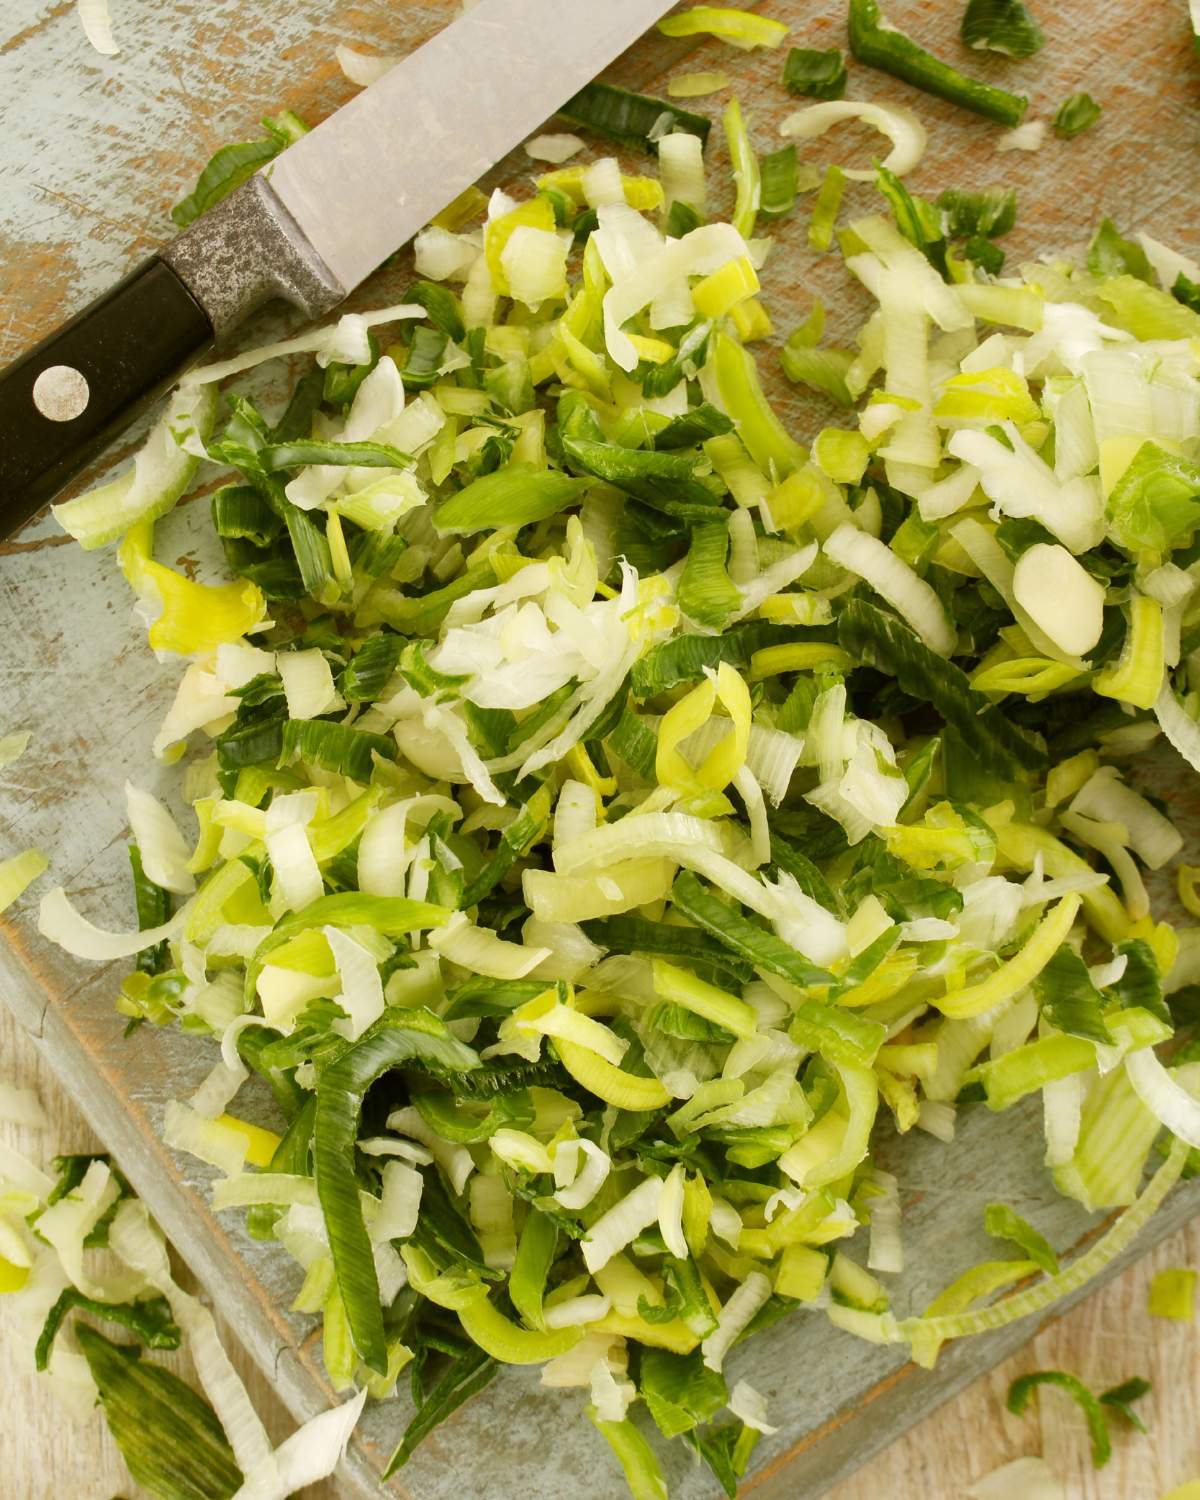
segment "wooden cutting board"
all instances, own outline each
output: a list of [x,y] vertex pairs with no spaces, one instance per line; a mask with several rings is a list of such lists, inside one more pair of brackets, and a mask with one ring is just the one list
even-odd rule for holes
[[[258,117],[288,106],[314,122],[352,93],[332,58],[338,41],[373,51],[406,52],[454,16],[456,4],[318,0],[164,0],[152,7],[111,1],[121,55],[103,60],[84,41],[72,4],[7,0],[0,45],[0,360],[13,357],[128,269],[170,233],[167,211],[219,144],[254,136]],[[1083,241],[1101,214],[1197,250],[1195,77],[1183,0],[1102,0],[1072,7],[1039,6],[1048,46],[1026,65],[962,55],[956,37],[960,2],[906,3],[888,12],[922,41],[980,74],[1032,95],[1029,118],[1048,118],[1067,93],[1086,87],[1106,108],[1101,124],[1073,143],[1049,139],[1038,154],[996,154],[1001,129],[852,63],[849,96],[906,102],[930,127],[930,153],[909,181],[918,192],[1012,184],[1020,190],[1019,224],[1006,241],[1011,264]],[[0,728],[30,728],[29,753],[0,778],[0,856],[36,842],[90,917],[115,929],[131,920],[124,850],[123,782],[128,775],[168,790],[170,774],[154,777],[149,747],[178,672],[152,658],[110,555],[82,554],[43,517],[0,549]],[[299,1278],[278,1249],[246,1239],[234,1213],[217,1218],[207,1205],[208,1170],[167,1153],[158,1141],[164,1102],[195,1087],[212,1063],[213,1048],[149,1026],[126,1044],[111,1004],[118,972],[78,964],[36,936],[36,894],[0,920],[0,988],[182,1253],[301,1420],[330,1402],[311,1320],[285,1313]],[[815,1496],[1032,1334],[1031,1324],[948,1348],[933,1374],[831,1329],[821,1314],[799,1313],[735,1354],[732,1370],[767,1394],[780,1433],[760,1444],[744,1491],[759,1497]],[[909,1266],[893,1293],[897,1310],[919,1309],[944,1282],[987,1252],[980,1225],[982,1203],[1004,1197],[1067,1252],[1093,1237],[1100,1225],[1046,1187],[1037,1111],[964,1111],[953,1149],[925,1137],[885,1143],[880,1156],[902,1179]],[[582,1418],[580,1393],[538,1391],[535,1371],[509,1371],[425,1444],[392,1491],[419,1499],[608,1500],[619,1488],[602,1442]],[[778,84],[783,57],[649,36],[608,71],[613,81],[661,93],[672,72],[717,66],[732,74],[761,152],[775,147],[778,123],[795,105]],[[817,257],[807,249],[807,206],[773,230],[776,246],[763,277],[767,302],[782,334],[821,296],[835,336],[852,331],[864,308],[835,256]],[[379,1494],[375,1476],[408,1416],[407,1401],[372,1407],[343,1472],[347,1495]],[[203,502],[184,505],[160,528],[160,557],[204,570],[217,567]],[[797,45],[845,46],[843,4],[773,0],[762,8],[790,22]],[[773,394],[802,438],[835,418],[784,384],[768,349],[762,359]],[[1182,826],[1200,830],[1200,795],[1168,757],[1151,774]],[[808,159],[866,163],[879,145],[856,127],[807,148]],[[1139,1253],[1197,1210],[1200,1186],[1174,1195],[1135,1249]],[[353,298],[356,307],[394,300],[411,274],[405,256]],[[671,1460],[672,1495],[692,1500],[715,1493],[705,1474],[679,1453]],[[727,153],[716,129],[707,157],[715,209],[727,203]],[[489,180],[525,193],[531,164],[516,153]],[[846,213],[878,207],[871,187],[850,187]],[[420,120],[397,137],[396,151],[420,150]],[[270,1100],[254,1096],[247,1109],[270,1124]],[[281,325],[269,317],[247,336],[260,339]],[[574,6],[603,0],[562,0],[563,25]],[[128,456],[135,433],[108,461]],[[719,114],[721,96],[698,105]]]

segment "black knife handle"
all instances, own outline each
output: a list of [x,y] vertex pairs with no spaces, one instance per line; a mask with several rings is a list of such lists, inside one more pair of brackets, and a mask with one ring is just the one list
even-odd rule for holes
[[11,533],[38,510],[146,405],[162,394],[176,377],[213,339],[213,325],[184,282],[164,260],[156,256],[136,268],[130,275],[0,373],[0,535]]

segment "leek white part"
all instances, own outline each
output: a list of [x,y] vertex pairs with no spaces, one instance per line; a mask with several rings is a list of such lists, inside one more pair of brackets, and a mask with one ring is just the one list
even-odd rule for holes
[[600,1421],[624,1421],[629,1407],[637,1397],[636,1387],[627,1379],[617,1380],[606,1357],[597,1360],[592,1367],[589,1382],[592,1404]]
[[1092,818],[1122,824],[1128,832],[1128,845],[1150,869],[1160,869],[1179,853],[1183,845],[1183,838],[1174,825],[1147,800],[1123,781],[1115,767],[1103,766],[1093,774],[1071,801],[1070,810]]
[[1045,121],[1030,120],[1015,128],[1004,133],[997,139],[995,148],[998,154],[1017,150],[1027,152],[1037,151],[1041,146],[1047,133],[1047,125]]
[[777,1432],[779,1428],[767,1422],[767,1405],[765,1397],[747,1382],[743,1380],[736,1383],[729,1397],[728,1408],[733,1414],[748,1427],[763,1435],[771,1435]]
[[356,1143],[357,1149],[369,1155],[380,1156],[395,1156],[418,1165],[430,1165],[434,1159],[431,1153],[425,1148],[408,1141],[386,1137],[362,1137]]
[[1000,424],[1012,445],[1011,449],[989,433],[962,429],[952,434],[947,445],[950,454],[979,468],[982,489],[1004,514],[1017,518],[1033,518],[1042,522],[1073,554],[1088,551],[1099,543],[1105,531],[1098,480],[1078,477],[1061,485],[1048,465],[1025,442],[1011,421]]
[[[780,125],[780,134],[786,138],[813,139],[822,135],[835,125],[847,120],[859,120],[877,130],[892,142],[892,150],[881,164],[898,176],[903,176],[917,165],[925,154],[927,139],[926,131],[916,114],[902,106],[847,100],[835,100],[815,104],[789,115]],[[845,168],[845,175],[851,180],[869,182],[874,180],[874,170]]]
[[400,60],[394,56],[363,53],[344,44],[338,44],[335,49],[335,58],[343,74],[351,83],[364,87],[374,84]]
[[998,1468],[968,1487],[966,1494],[969,1500],[1013,1500],[1013,1496],[1020,1496],[1022,1500],[1066,1500],[1066,1492],[1061,1482],[1043,1458],[1036,1456],[1025,1456]]
[[482,259],[482,248],[477,236],[457,234],[435,225],[430,225],[420,231],[414,241],[415,269],[420,276],[435,281],[465,281],[474,265]]
[[583,139],[571,133],[544,133],[525,141],[523,149],[531,159],[558,165],[576,155],[584,146]]
[[87,550],[102,546],[127,532],[137,522],[158,519],[173,507],[193,478],[198,464],[197,447],[202,452],[216,415],[217,399],[215,390],[180,388],[174,392],[161,419],[153,426],[130,468],[113,480],[51,509],[57,522]]
[[657,1221],[664,1183],[656,1177],[648,1177],[593,1223],[581,1244],[585,1263],[589,1272],[594,1273],[645,1230]]
[[657,143],[660,175],[664,194],[664,214],[668,213],[675,200],[687,203],[703,216],[707,209],[707,198],[702,145],[699,137],[683,131],[675,131],[660,138]]
[[151,1226],[145,1205],[133,1198],[121,1202],[110,1229],[110,1247],[133,1269],[141,1273],[169,1302],[173,1317],[183,1331],[202,1386],[213,1407],[233,1451],[235,1461],[244,1474],[254,1472],[271,1457],[271,1444],[245,1389],[222,1346],[211,1314],[199,1301],[179,1288],[171,1277],[165,1247],[156,1230]]
[[953,1141],[955,1135],[956,1111],[954,1104],[925,1098],[921,1103],[916,1123],[917,1127],[938,1139],[948,1143]]
[[267,833],[265,841],[274,876],[273,890],[279,895],[285,908],[297,912],[317,899],[324,893],[324,884],[303,823],[296,822]]
[[406,1238],[412,1234],[417,1224],[424,1180],[420,1172],[403,1162],[393,1160],[386,1163],[382,1170],[382,1190],[379,1210],[371,1229],[372,1240],[377,1243]]
[[333,1021],[333,1029],[351,1041],[355,1041],[383,1012],[385,1005],[383,988],[376,959],[366,948],[348,933],[334,926],[327,926],[323,929],[341,980],[341,992],[337,998],[341,1008],[347,1012],[347,1021]]
[[454,914],[446,925],[430,933],[428,940],[430,948],[445,958],[475,973],[503,980],[523,979],[544,960],[550,956],[550,948],[527,947],[505,941],[490,929],[474,925],[462,912]]
[[197,367],[185,373],[180,382],[181,387],[216,383],[267,361],[299,353],[314,353],[322,369],[332,363],[366,364],[371,356],[368,336],[369,328],[393,322],[424,318],[427,310],[420,304],[398,304],[362,313],[345,314],[336,323],[291,339],[259,347],[229,359]]
[[365,1388],[341,1405],[320,1413],[306,1422],[250,1473],[234,1496],[234,1500],[281,1500],[331,1475],[341,1460],[369,1393]]
[[388,1128],[418,1141],[427,1148],[448,1179],[455,1193],[460,1195],[476,1165],[467,1147],[448,1143],[427,1125],[415,1107],[407,1106],[391,1112],[386,1121]]
[[901,1236],[901,1214],[898,1181],[895,1176],[875,1167],[870,1174],[870,1183],[878,1192],[869,1199],[870,1235],[867,1264],[869,1269],[898,1274],[904,1270],[904,1257]]
[[1175,696],[1168,674],[1154,706],[1155,716],[1163,733],[1176,750],[1195,770],[1200,771],[1200,726],[1184,709]]
[[1200,263],[1155,239],[1143,231],[1138,231],[1136,237],[1147,257],[1163,289],[1170,291],[1181,274],[1192,281],[1200,283]]
[[0,1177],[9,1184],[42,1200],[48,1197],[54,1186],[54,1180],[8,1144],[0,1140]]
[[701,1346],[704,1366],[719,1373],[722,1369],[724,1358],[735,1341],[771,1296],[772,1288],[770,1280],[760,1272],[752,1271],[734,1291],[720,1310],[716,1329],[703,1340]]
[[591,1202],[608,1176],[612,1165],[608,1155],[598,1144],[585,1139],[571,1138],[559,1142],[554,1154],[553,1167],[556,1186],[554,1198],[563,1207],[573,1211],[584,1208]]
[[108,0],[77,0],[77,12],[87,40],[99,54],[106,56],[116,56],[120,50],[114,39]]
[[1051,1169],[1066,1166],[1074,1156],[1080,1133],[1084,1092],[1084,1075],[1074,1074],[1045,1084],[1043,1091],[1044,1129],[1046,1141],[1045,1165]]
[[157,885],[178,894],[191,894],[195,889],[195,880],[186,867],[191,853],[167,808],[151,794],[127,781],[125,787],[127,814],[133,838],[137,842],[145,875]]
[[204,1118],[188,1105],[172,1099],[167,1103],[164,1119],[163,1140],[173,1150],[182,1151],[217,1168],[227,1177],[234,1177],[242,1171],[248,1147],[246,1136],[223,1122]]
[[583,1325],[595,1322],[607,1315],[611,1308],[611,1300],[606,1294],[585,1294],[546,1306],[544,1315],[546,1329],[557,1329]]
[[36,1093],[31,1089],[19,1087],[0,1081],[0,1120],[38,1130],[44,1130],[49,1123],[43,1107]]
[[958,636],[951,626],[936,593],[910,566],[884,543],[851,525],[842,525],[823,542],[823,552],[835,563],[862,578],[898,611],[931,650],[944,657],[952,655]]
[[174,700],[154,740],[152,748],[156,758],[163,759],[168,751],[185,739],[195,730],[205,728],[215,730],[214,726],[240,708],[240,699],[227,695],[225,686],[218,677],[194,664],[186,670],[178,686]]
[[608,1361],[615,1350],[623,1347],[623,1341],[607,1332],[590,1332],[565,1353],[550,1360],[542,1366],[540,1384],[547,1388],[589,1387],[592,1372],[598,1361]]
[[92,1161],[78,1189],[46,1208],[37,1219],[37,1232],[57,1253],[64,1272],[83,1294],[104,1301],[123,1301],[145,1290],[142,1276],[125,1273],[96,1275],[85,1259],[84,1241],[107,1211],[119,1200],[120,1189],[106,1161]]
[[0,769],[3,769],[17,761],[24,753],[28,746],[32,736],[29,730],[0,735]]
[[1186,1076],[1191,1083],[1200,1079],[1200,1069],[1193,1063],[1172,1073],[1165,1068],[1149,1046],[1126,1055],[1125,1068],[1132,1087],[1142,1102],[1159,1121],[1177,1137],[1193,1147],[1200,1147],[1200,1104],[1189,1090],[1176,1080]]
[[61,886],[45,894],[41,901],[38,920],[38,929],[40,933],[76,957],[100,962],[129,957],[164,940],[173,940],[181,934],[189,914],[189,907],[185,905],[166,922],[157,927],[130,933],[110,933],[97,928],[74,908]]
[[276,660],[277,669],[283,683],[289,718],[303,720],[315,718],[344,705],[337,693],[328,661],[321,650],[313,648],[299,651],[279,653]]
[[973,465],[964,463],[946,477],[923,488],[918,498],[918,509],[922,519],[928,522],[938,521],[961,510],[970,500],[979,482],[979,472]]
[[196,1113],[209,1119],[215,1119],[225,1111],[249,1075],[245,1066],[239,1062],[237,1067],[231,1068],[223,1058],[215,1065],[189,1101],[191,1107]]
[[259,674],[273,674],[276,669],[276,654],[272,651],[264,650],[241,641],[219,645],[216,654],[215,676],[227,691],[231,691],[243,687]]
[[683,1163],[677,1162],[663,1183],[658,1212],[659,1228],[669,1254],[681,1260],[688,1257],[688,1247],[683,1233],[682,1218],[684,1195]]
[[501,253],[501,263],[512,298],[529,307],[534,308],[566,295],[566,262],[570,242],[553,231],[522,224],[510,233]]
[[1036,543],[1018,557],[1013,574],[1013,595],[1045,633],[1070,655],[1083,656],[1097,644],[1102,633],[1105,592],[1103,586],[1082,567],[1065,547],[1057,544]]
[[215,1210],[259,1204],[290,1207],[296,1205],[312,1208],[319,1205],[315,1181],[309,1177],[295,1174],[267,1172],[242,1172],[215,1183],[212,1190],[212,1200]]
[[[622,325],[638,314],[670,286],[694,275],[709,275],[725,263],[746,255],[746,245],[740,234],[727,222],[702,225],[678,239],[669,240],[656,251],[613,282],[603,299],[603,310],[606,346],[610,357],[625,372],[633,371],[638,361],[637,350],[622,329]],[[601,210],[601,224],[605,214],[612,210]]]

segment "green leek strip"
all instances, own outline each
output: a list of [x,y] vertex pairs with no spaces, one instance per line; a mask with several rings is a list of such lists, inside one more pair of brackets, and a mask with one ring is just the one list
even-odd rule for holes
[[212,494],[211,509],[214,528],[222,539],[243,539],[263,548],[270,545],[282,528],[282,520],[257,490],[248,485],[228,485]]
[[1000,1203],[993,1203],[986,1206],[984,1223],[985,1231],[992,1237],[1010,1240],[1015,1244],[1041,1269],[1049,1274],[1057,1274],[1060,1269],[1058,1258],[1049,1242],[1031,1225],[1007,1205]]
[[710,340],[710,353],[723,405],[734,421],[743,443],[759,468],[777,480],[784,478],[807,460],[803,448],[788,435],[763,393],[754,359],[738,342],[723,331],[715,330]]
[[330,547],[324,531],[313,516],[297,507],[283,497],[281,487],[279,506],[283,514],[305,591],[317,600],[325,600],[326,593],[335,584]]
[[717,669],[723,661],[740,669],[747,669],[754,651],[787,640],[791,634],[788,630],[762,621],[736,626],[718,636],[683,635],[658,644],[634,665],[630,682],[633,696],[640,699],[650,698],[685,683],[702,680],[708,670]]
[[464,910],[476,905],[490,893],[519,859],[544,837],[548,824],[552,796],[548,787],[541,787],[527,802],[516,819],[504,830],[494,853],[463,891],[460,905]]
[[757,1013],[748,1003],[700,979],[695,975],[657,957],[653,962],[654,990],[663,999],[676,1004],[740,1037],[752,1037],[757,1029]]
[[433,520],[438,530],[446,534],[461,535],[508,526],[519,527],[545,519],[576,503],[589,485],[589,480],[571,477],[558,471],[545,469],[530,462],[512,464],[473,481],[434,511]]
[[382,1308],[370,1239],[364,1223],[354,1162],[354,1148],[363,1100],[371,1083],[413,1058],[446,1070],[467,1072],[480,1064],[476,1053],[451,1035],[442,1022],[424,1010],[385,1013],[354,1046],[319,1074],[313,1143],[315,1174],[337,1280],[355,1346],[364,1363],[378,1374],[386,1373],[388,1358]]
[[737,97],[732,97],[723,114],[722,121],[727,141],[736,192],[735,204],[731,217],[732,226],[747,240],[752,239],[761,197],[761,183],[759,165],[749,138],[748,129]]
[[666,115],[669,131],[681,131],[696,135],[706,144],[712,121],[708,118],[682,109],[668,101],[634,93],[606,83],[592,81],[560,107],[559,114],[576,124],[589,128],[633,148],[653,152],[658,138],[663,133],[661,123]]
[[313,464],[381,468],[407,468],[413,464],[412,456],[386,444],[371,442],[342,442],[308,439],[298,439],[286,443],[266,445],[259,450],[257,456],[266,473],[275,473]]
[[96,1387],[108,1426],[135,1481],[163,1500],[226,1500],[241,1488],[243,1477],[213,1408],[175,1374],[141,1359],[137,1347],[114,1344],[90,1326],[78,1325],[76,1335]]
[[466,570],[450,583],[441,588],[417,597],[405,597],[396,592],[372,596],[381,618],[395,629],[411,637],[430,639],[435,636],[453,604],[476,590],[491,587],[498,581],[494,566],[490,560]]
[[431,1430],[451,1415],[462,1404],[485,1387],[499,1372],[499,1364],[474,1345],[469,1345],[460,1353],[456,1353],[450,1366],[435,1385],[425,1393],[414,1416],[392,1456],[382,1477],[385,1481],[406,1464],[418,1445]]
[[933,1002],[952,1019],[964,1019],[975,1016],[1018,994],[1038,977],[1068,936],[1081,906],[1081,897],[1076,893],[1069,893],[1045,916],[1021,950],[981,982],[948,993]]
[[883,1023],[856,1015],[851,1011],[810,999],[799,1006],[789,1025],[789,1035],[806,1050],[819,1052],[833,1063],[871,1064],[887,1036],[887,1028]]
[[798,173],[796,148],[794,142],[763,157],[759,163],[760,177],[760,203],[759,212],[764,219],[773,220],[786,216],[794,209],[798,188]]
[[818,348],[805,343],[795,344],[789,339],[780,351],[780,362],[787,379],[819,391],[835,404],[848,409],[854,407],[855,401],[846,384],[846,375],[856,358],[850,350],[838,348]]
[[1104,1411],[1098,1399],[1077,1377],[1061,1371],[1047,1370],[1028,1373],[1014,1380],[1010,1386],[1006,1400],[1007,1409],[1014,1415],[1019,1416],[1025,1412],[1036,1388],[1045,1385],[1053,1385],[1064,1391],[1082,1409],[1089,1432],[1093,1467],[1098,1469],[1106,1465],[1112,1456],[1112,1444]]
[[811,963],[782,940],[741,915],[728,904],[704,889],[697,877],[691,871],[684,871],[677,878],[672,890],[671,901],[674,908],[733,952],[756,967],[765,969],[801,987],[833,983],[833,977],[829,972]]
[[[384,936],[399,937],[413,931],[443,926],[452,914],[446,907],[401,898],[369,896],[356,890],[326,895],[282,919],[258,947],[246,966],[246,995],[248,1003],[254,1004],[258,976],[272,952],[303,931],[328,925],[344,928],[360,925],[371,927]],[[230,868],[244,869],[246,879],[251,878],[249,869],[232,861],[214,876],[211,885]],[[207,934],[209,939],[221,919],[218,911]],[[208,941],[197,936],[193,941]]]
[[173,1321],[169,1304],[161,1297],[119,1304],[102,1303],[86,1296],[73,1286],[67,1288],[60,1294],[47,1315],[35,1347],[34,1356],[35,1368],[40,1372],[46,1370],[54,1340],[67,1315],[74,1310],[86,1311],[95,1317],[115,1323],[135,1334],[151,1348],[172,1350],[179,1347],[182,1332]]
[[974,693],[965,674],[953,663],[933,653],[905,623],[866,601],[853,597],[838,615],[838,641],[852,656],[894,676],[902,689],[911,696],[931,704],[942,718],[957,730],[967,747],[985,767],[1011,779],[1020,777],[1023,769],[1045,763],[1045,753],[981,694]]
[[704,402],[685,413],[670,420],[667,425],[653,435],[653,446],[659,450],[688,448],[713,437],[726,435],[733,431],[733,424],[730,418],[709,403]]
[[601,1420],[594,1407],[588,1406],[587,1411],[588,1418],[605,1439],[620,1463],[632,1500],[668,1500],[667,1484],[654,1453],[645,1437],[629,1420],[617,1422]]
[[437,283],[422,280],[412,283],[406,291],[402,300],[406,303],[418,303],[425,308],[431,324],[456,342],[460,342],[465,338],[466,330],[460,301],[448,288]]
[[845,185],[845,173],[841,167],[831,163],[827,168],[814,205],[808,232],[808,241],[811,248],[821,253],[828,251],[832,245],[833,232]]
[[515,1309],[528,1325],[535,1330],[544,1331],[543,1300],[550,1271],[556,1257],[558,1238],[557,1227],[552,1219],[531,1206],[522,1230],[508,1284],[508,1294]]
[[1048,1083],[1094,1067],[1096,1057],[1094,1044],[1082,1038],[1059,1034],[1040,1038],[979,1066],[978,1073],[986,1093],[988,1107],[993,1110],[1005,1109],[1022,1097],[1040,1089]]
[[969,1334],[983,1334],[1043,1311],[1090,1282],[1132,1244],[1179,1179],[1188,1157],[1188,1143],[1175,1139],[1166,1160],[1148,1184],[1145,1192],[1086,1253],[1057,1275],[986,1308],[944,1317],[915,1317],[894,1325],[898,1336],[906,1341],[923,1334],[935,1338],[961,1338]]
[[1045,36],[1020,0],[973,0],[969,0],[960,25],[960,34],[964,45],[975,50],[989,50],[1017,59],[1026,59],[1034,55],[1045,44]]
[[726,557],[728,549],[728,516],[722,514],[719,519],[694,524],[691,529],[691,544],[677,590],[677,600],[684,614],[698,623],[719,631],[731,615],[741,607],[741,594],[726,572]]
[[631,1112],[647,1112],[663,1108],[671,1101],[671,1096],[657,1078],[634,1075],[610,1063],[588,1048],[562,1038],[556,1038],[554,1044],[563,1067],[579,1085],[590,1093],[619,1109]]
[[883,22],[878,0],[849,0],[849,38],[851,54],[859,61],[893,75],[917,87],[1012,128],[1020,124],[1028,104],[1026,98],[967,77],[950,65],[933,56],[900,31]]
[[263,118],[262,123],[268,134],[266,140],[228,145],[219,149],[205,166],[193,191],[171,209],[171,216],[178,227],[185,228],[310,129],[306,123],[289,109],[274,116]]
[[[135,904],[139,930],[153,929],[166,923],[172,914],[173,905],[170,893],[150,880],[144,873],[139,847],[131,841],[128,850],[134,886]],[[136,956],[135,965],[137,970],[150,974],[158,973],[164,966],[168,945],[164,942],[143,950]]]
[[1064,139],[1071,139],[1091,127],[1103,114],[1102,108],[1088,93],[1081,91],[1072,94],[1060,105],[1053,119],[1053,128],[1056,135]]
[[284,725],[280,765],[286,765],[296,761],[317,765],[364,784],[370,782],[375,766],[375,756],[394,762],[399,754],[394,741],[388,737],[348,727],[343,724],[314,719],[310,720],[290,720]]
[[835,100],[844,97],[847,80],[847,70],[844,54],[837,48],[826,50],[791,48],[787,55],[783,72],[782,82],[787,90],[796,95],[824,100]]
[[585,1334],[582,1325],[550,1331],[529,1330],[514,1323],[484,1296],[458,1311],[458,1317],[466,1334],[489,1355],[501,1363],[521,1365],[542,1363],[565,1353],[576,1345]]
[[738,983],[747,983],[755,976],[752,966],[706,934],[691,926],[653,922],[634,916],[615,916],[583,923],[583,928],[589,938],[610,953],[637,953],[677,960],[722,972]]
[[404,643],[400,637],[385,632],[366,639],[355,653],[339,677],[338,689],[348,702],[373,701],[381,696],[397,666]]

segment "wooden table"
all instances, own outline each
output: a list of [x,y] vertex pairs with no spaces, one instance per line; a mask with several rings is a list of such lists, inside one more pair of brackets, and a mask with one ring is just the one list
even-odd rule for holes
[[[971,1481],[1019,1455],[1041,1452],[1065,1481],[1068,1500],[1157,1500],[1177,1485],[1200,1476],[1200,1343],[1192,1327],[1148,1317],[1147,1287],[1154,1272],[1169,1266],[1200,1265],[1200,1223],[1174,1236],[1063,1319],[1048,1322],[1032,1343],[914,1428],[851,1479],[828,1493],[829,1500],[957,1500]],[[0,1390],[5,1394],[0,1443],[5,1472],[0,1488],[7,1500],[107,1500],[110,1496],[142,1497],[146,1492],[133,1485],[100,1415],[72,1427],[47,1385],[32,1371],[32,1349],[15,1338],[16,1299],[0,1297]],[[1154,1381],[1154,1391],[1139,1406],[1151,1432],[1145,1438],[1114,1423],[1114,1458],[1098,1475],[1091,1469],[1087,1431],[1075,1406],[1051,1391],[1041,1412],[1017,1420],[1004,1412],[1004,1396],[1011,1380],[1025,1371],[1046,1368],[1068,1369],[1099,1390],[1138,1373]],[[44,1134],[0,1124],[0,1138],[44,1163],[57,1152],[92,1149],[96,1144],[72,1103],[5,1009],[0,1005],[0,1078],[36,1089],[51,1120]],[[276,1442],[289,1431],[289,1420],[263,1377],[224,1328],[225,1342]],[[334,1488],[322,1485],[305,1492],[314,1500],[334,1500]],[[189,1361],[178,1356],[167,1361],[186,1378],[192,1377]]]

